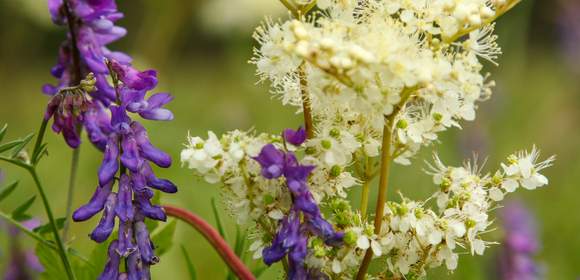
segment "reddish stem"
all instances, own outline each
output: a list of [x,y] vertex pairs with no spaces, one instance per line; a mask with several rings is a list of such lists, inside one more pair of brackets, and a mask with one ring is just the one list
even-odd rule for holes
[[240,280],[255,280],[254,276],[229,246],[225,240],[221,236],[217,230],[216,230],[208,223],[200,217],[193,213],[181,208],[165,205],[167,206],[163,206],[167,215],[177,218],[187,223],[193,227],[204,236],[204,237],[216,250],[224,261]]

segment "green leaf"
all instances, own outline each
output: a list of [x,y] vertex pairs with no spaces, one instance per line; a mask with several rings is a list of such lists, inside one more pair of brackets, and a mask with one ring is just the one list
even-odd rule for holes
[[34,164],[38,163],[43,156],[48,155],[48,151],[47,148],[48,144],[46,143],[45,143],[41,145],[36,153],[37,154],[33,154],[32,161],[33,165]]
[[0,153],[11,149],[22,143],[22,140],[15,140],[8,142],[4,144],[0,145]]
[[[52,231],[51,224],[49,223],[42,225],[34,229],[33,231],[39,234],[44,234],[53,232]],[[65,221],[66,219],[65,217],[61,217],[56,219],[55,222],[58,230],[61,230],[64,226]]]
[[30,198],[25,202],[16,208],[12,213],[12,218],[18,221],[21,221],[26,220],[31,218],[30,216],[25,213],[32,205],[34,202],[36,198],[36,196],[34,196]]
[[17,181],[11,184],[6,187],[2,188],[4,189],[0,191],[0,202],[10,195],[16,188],[17,187],[19,182]]
[[41,243],[38,243],[35,252],[37,256],[39,261],[44,267],[44,271],[41,275],[41,279],[50,280],[60,280],[67,275],[64,267],[62,263],[59,255],[56,251]]
[[5,123],[2,127],[1,129],[0,127],[0,142],[2,141],[6,133],[8,125],[6,124]]
[[161,256],[169,250],[173,244],[173,237],[175,232],[177,221],[173,220],[157,232],[153,234],[151,239],[155,247],[155,251],[158,256]]
[[12,152],[11,157],[13,157],[17,156],[20,152],[32,139],[34,135],[32,132],[31,134],[29,134],[24,138],[20,140],[21,142],[16,146],[14,148]]
[[215,197],[211,199],[211,204],[213,212],[216,222],[216,226],[222,238],[227,241],[227,239],[225,231],[216,205]]
[[[41,279],[46,280],[61,280],[66,278],[66,271],[63,266],[58,252],[41,243],[38,243],[35,251],[40,263],[44,266],[44,271],[41,275]],[[68,254],[72,268],[77,280],[93,280],[98,278],[99,272],[93,266],[86,263],[76,254],[72,254],[70,249]]]
[[197,280],[197,273],[195,267],[192,262],[190,257],[185,248],[182,244],[181,246],[181,250],[186,262],[190,278],[190,280]]
[[384,270],[384,267],[388,266],[387,261],[389,256],[387,255],[383,255],[383,256],[376,258],[374,258],[371,262],[369,266],[368,273],[372,275],[377,275],[375,274],[379,273]]

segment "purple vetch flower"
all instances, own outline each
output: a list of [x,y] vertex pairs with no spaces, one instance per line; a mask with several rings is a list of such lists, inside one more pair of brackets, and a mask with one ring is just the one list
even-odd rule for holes
[[92,106],[92,102],[87,95],[95,90],[95,79],[91,72],[85,79],[81,81],[79,86],[75,87],[69,87],[63,88],[53,95],[47,106],[44,118],[47,121],[53,118],[53,123],[52,128],[54,132],[61,133],[68,145],[74,148],[78,147],[80,143],[79,129],[82,125],[84,118],[84,113]]
[[306,131],[303,127],[299,127],[297,130],[287,129],[284,130],[283,135],[284,140],[289,143],[295,146],[299,146],[305,142],[307,137]]
[[[120,90],[125,93],[126,98],[143,100],[147,91],[153,89],[157,83],[156,71],[152,70],[140,72],[130,65],[132,59],[126,54],[109,50],[107,45],[125,36],[127,32],[124,28],[116,26],[115,22],[124,16],[117,11],[115,0],[69,0],[70,13],[74,20],[74,30],[70,30],[66,40],[61,45],[56,65],[51,70],[51,74],[60,81],[55,85],[43,85],[43,92],[53,97],[51,104],[64,102],[61,97],[56,97],[62,90],[76,87],[82,78],[90,73],[94,75],[95,91],[90,93],[90,101],[97,104],[87,106],[89,110],[83,110],[76,114],[68,114],[64,117],[55,118],[53,128],[55,132],[62,133],[68,145],[76,149],[80,143],[78,129],[83,126],[89,131],[89,140],[101,150],[105,149],[108,130],[102,123],[107,117],[106,109],[117,100],[115,88],[108,82],[109,69],[105,61],[115,61],[114,67],[124,84]],[[144,104],[143,108],[129,111],[139,113],[146,119],[163,120],[170,120],[174,117],[170,111],[161,107],[173,99],[168,94],[152,95]],[[66,10],[62,0],[48,0],[48,6],[53,22],[59,25],[67,26]],[[74,57],[79,57],[79,65],[75,68]],[[76,38],[76,50],[73,46],[72,38]],[[46,115],[51,115],[49,104]]]
[[536,234],[536,225],[533,217],[521,203],[513,202],[503,208],[501,214],[502,222],[505,233],[504,239],[498,260],[500,279],[507,280],[535,280],[542,279],[542,269],[534,260],[534,256],[538,253],[539,245]]
[[[80,145],[79,128],[85,128],[89,139],[104,155],[98,174],[98,186],[90,201],[76,210],[73,215],[74,221],[86,221],[98,213],[102,213],[98,223],[89,237],[99,243],[108,240],[118,223],[118,238],[110,243],[107,264],[99,279],[150,279],[149,266],[158,262],[144,219],[166,220],[166,215],[162,207],[151,203],[155,190],[171,193],[177,192],[177,188],[171,181],[155,177],[151,163],[163,168],[170,167],[172,160],[168,154],[153,146],[143,125],[131,118],[130,113],[139,114],[143,119],[168,121],[174,119],[172,112],[163,107],[174,98],[166,93],[159,93],[148,96],[148,92],[157,86],[157,74],[155,70],[139,71],[131,66],[132,58],[123,53],[109,50],[106,46],[125,36],[127,32],[124,28],[116,26],[115,22],[122,18],[124,14],[117,12],[116,0],[68,0],[69,14],[62,0],[48,0],[48,6],[53,22],[59,25],[68,26],[69,15],[73,20],[73,30],[69,30],[67,38],[60,47],[57,63],[50,72],[59,82],[55,85],[45,85],[42,90],[52,98],[46,112],[46,119],[54,118],[53,130],[63,134],[68,146],[76,147]],[[122,260],[128,265],[127,270],[121,274],[118,267]],[[79,80],[90,73],[90,82]],[[79,57],[78,65],[72,60]],[[109,76],[114,83],[109,83]],[[119,188],[114,189],[115,182]]]
[[[255,159],[262,166],[262,176],[268,179],[275,179],[283,176],[286,180],[286,184],[292,196],[293,204],[288,214],[282,219],[279,229],[270,246],[264,249],[262,253],[264,261],[268,266],[288,255],[289,263],[288,279],[311,279],[322,272],[314,270],[308,270],[304,262],[308,252],[308,241],[311,236],[316,236],[320,238],[329,246],[339,246],[342,242],[344,234],[340,232],[336,232],[330,223],[323,218],[319,208],[308,187],[308,179],[315,166],[301,165],[293,153],[280,150],[272,144],[267,144],[262,149],[260,153]],[[290,133],[285,133],[284,138],[293,138],[299,133],[300,128],[298,132]],[[303,141],[300,135],[295,143],[299,146]]]
[[86,204],[77,209],[73,214],[73,220],[78,221],[84,221],[89,219],[95,215],[103,210],[106,202],[112,189],[113,183],[111,182],[103,186],[98,186],[90,201]]
[[264,146],[258,156],[254,158],[262,167],[262,171],[261,172],[262,176],[268,179],[279,178],[283,173],[284,167],[285,155],[282,151],[278,150],[274,145],[270,144]]

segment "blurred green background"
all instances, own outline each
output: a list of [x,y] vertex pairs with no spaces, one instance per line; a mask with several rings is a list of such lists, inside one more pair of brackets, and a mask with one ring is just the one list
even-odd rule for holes
[[[531,192],[522,191],[511,197],[524,201],[537,217],[542,247],[538,260],[545,266],[547,279],[575,279],[580,276],[580,217],[578,213],[580,165],[580,6],[577,1],[525,1],[498,22],[497,31],[504,54],[498,67],[487,65],[497,83],[493,98],[480,106],[476,122],[464,124],[464,130],[453,130],[442,134],[442,142],[424,150],[415,160],[414,168],[396,166],[394,170],[390,198],[400,189],[411,198],[424,198],[435,189],[428,176],[422,174],[423,161],[436,149],[445,161],[457,165],[474,151],[489,158],[488,171],[512,151],[538,145],[545,155],[556,154],[558,158],[555,166],[545,172],[551,181],[549,187]],[[163,202],[182,206],[214,222],[209,199],[220,196],[217,187],[208,185],[195,178],[189,170],[180,168],[178,155],[188,133],[205,136],[207,129],[219,133],[238,128],[276,133],[286,127],[297,127],[302,117],[269,96],[267,85],[257,85],[253,66],[248,64],[254,43],[250,36],[253,28],[265,14],[286,16],[281,6],[274,0],[143,0],[137,1],[119,0],[120,9],[127,16],[118,23],[129,30],[128,36],[110,47],[130,53],[139,69],[154,68],[159,71],[160,84],[157,90],[171,92],[176,98],[168,107],[175,113],[175,120],[168,123],[145,122],[153,143],[174,156],[174,165],[169,169],[156,170],[160,177],[170,178],[180,187],[178,195],[163,195]],[[9,123],[9,138],[15,138],[37,130],[47,101],[39,90],[44,83],[55,83],[48,70],[55,64],[58,47],[66,31],[51,24],[45,2],[40,0],[0,0],[0,123]],[[47,137],[50,156],[41,163],[40,171],[58,218],[63,216],[71,152],[60,136],[49,133]],[[183,224],[179,224],[175,244],[183,244],[189,251],[201,279],[223,279],[226,269],[219,257],[201,236]],[[95,148],[85,143],[81,149],[81,162],[74,207],[86,203],[96,186],[96,171],[102,158]],[[493,256],[497,250],[493,246],[485,257],[462,256],[458,270],[451,276],[439,270],[428,279],[493,279]],[[187,268],[177,245],[152,269],[154,279],[186,279]],[[21,186],[9,200],[2,203],[0,208],[9,211],[36,192],[30,180],[21,170],[2,164],[8,182],[22,178]],[[73,246],[86,253],[94,246],[87,236],[97,219],[72,225]],[[7,239],[5,233],[0,233],[0,273],[6,263]],[[279,267],[271,267],[260,279],[280,279]],[[31,211],[45,221],[45,216],[39,200]],[[236,233],[233,220],[226,218],[230,237]],[[490,234],[491,239],[501,239],[501,230]],[[359,189],[354,189],[352,198],[358,204]],[[25,237],[22,244],[34,245]]]

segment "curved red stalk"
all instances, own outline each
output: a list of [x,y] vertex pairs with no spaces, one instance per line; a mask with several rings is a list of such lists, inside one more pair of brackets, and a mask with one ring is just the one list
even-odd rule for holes
[[181,220],[187,223],[193,227],[204,236],[204,237],[216,250],[224,261],[239,279],[244,280],[255,280],[254,276],[229,246],[225,240],[221,236],[212,226],[200,217],[182,208],[166,205],[162,208],[164,208],[168,216],[171,216]]

